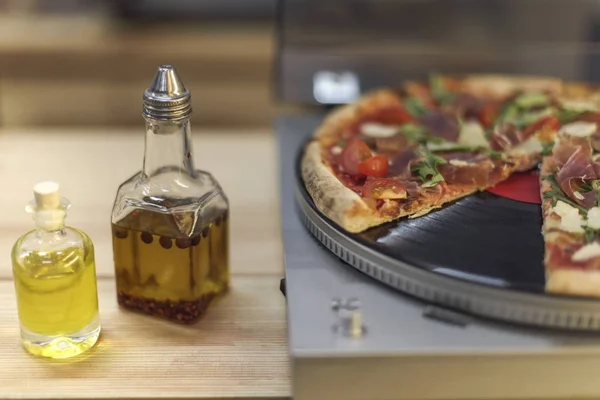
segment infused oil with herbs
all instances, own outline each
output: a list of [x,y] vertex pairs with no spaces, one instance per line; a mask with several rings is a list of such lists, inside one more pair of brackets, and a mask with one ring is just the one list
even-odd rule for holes
[[180,323],[192,323],[202,316],[214,299],[227,290],[229,283],[229,207],[227,198],[216,180],[207,172],[195,169],[192,156],[189,117],[191,113],[191,98],[172,66],[167,65],[159,67],[151,87],[145,91],[143,113],[146,123],[146,142],[143,169],[119,186],[112,214],[112,239],[118,303],[124,308]]
[[202,229],[194,232],[191,236],[183,235],[179,232],[171,215],[154,213],[141,210],[131,214],[119,223],[112,226],[114,257],[119,303],[128,308],[184,323],[192,322],[203,313],[214,298],[227,289],[229,282],[228,253],[228,213],[224,212]]

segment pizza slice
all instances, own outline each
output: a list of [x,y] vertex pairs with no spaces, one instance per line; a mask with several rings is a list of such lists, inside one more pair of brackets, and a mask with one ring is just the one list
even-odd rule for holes
[[349,232],[359,232],[374,226],[406,216],[413,218],[425,214],[445,204],[480,190],[484,190],[504,180],[514,172],[530,169],[540,161],[542,152],[553,140],[560,123],[556,116],[558,96],[562,93],[562,82],[554,79],[527,79],[483,76],[460,78],[432,75],[429,82],[408,82],[398,90],[380,90],[365,96],[355,103],[341,107],[332,113],[315,132],[315,138],[306,147],[301,166],[305,185],[316,205],[325,215]]
[[541,168],[541,189],[543,200],[543,232],[545,244],[545,252],[546,290],[550,292],[578,295],[600,296],[600,133],[598,129],[600,113],[585,113],[576,117],[574,122],[564,125],[559,132],[551,155],[544,158]]

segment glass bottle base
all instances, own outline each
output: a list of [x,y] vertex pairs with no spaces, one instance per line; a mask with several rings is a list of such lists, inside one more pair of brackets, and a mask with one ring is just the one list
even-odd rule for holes
[[101,328],[98,317],[93,322],[83,329],[73,334],[53,336],[36,334],[22,327],[21,332],[22,346],[31,354],[38,356],[55,359],[63,359],[73,357],[85,352],[94,346],[98,339],[101,331]]
[[198,321],[206,312],[216,299],[223,295],[227,291],[227,287],[219,291],[213,291],[203,294],[200,298],[193,300],[157,300],[127,293],[123,291],[118,291],[118,304],[122,307],[131,311],[139,312],[148,315],[157,317],[181,324],[192,324]]

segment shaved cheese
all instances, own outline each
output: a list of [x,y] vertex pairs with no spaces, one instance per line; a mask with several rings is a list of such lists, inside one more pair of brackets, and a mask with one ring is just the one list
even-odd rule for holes
[[582,112],[589,111],[593,112],[600,111],[600,109],[596,103],[592,101],[585,99],[565,99],[561,101],[561,105],[566,109],[578,112]]
[[593,135],[597,130],[597,124],[593,122],[587,122],[579,121],[568,124],[564,125],[559,131],[560,134],[567,134],[572,136],[581,137],[587,137]]
[[573,195],[579,200],[583,200],[585,198],[581,193],[577,191],[573,191]]
[[362,134],[369,137],[378,138],[386,138],[394,136],[398,133],[399,128],[396,126],[385,125],[377,123],[363,123],[360,129]]
[[427,142],[426,145],[427,148],[432,151],[442,151],[449,150],[464,149],[464,145],[460,144],[456,142],[451,142],[446,141],[438,143],[432,142]]
[[467,162],[467,161],[455,159],[449,161],[449,164],[455,166],[470,166],[475,165],[477,164]]
[[341,154],[342,150],[343,149],[339,146],[333,146],[330,151],[333,155],[337,155]]
[[556,204],[553,208],[552,211],[554,211],[558,216],[562,217],[569,214],[578,214],[579,210],[565,202],[558,200]]
[[543,152],[543,146],[540,140],[537,137],[533,136],[508,151],[512,155],[522,155],[537,154]]
[[580,214],[578,209],[564,202],[559,200],[556,205],[552,210],[555,213],[561,217],[560,228],[562,230],[573,233],[583,233],[584,231],[581,225],[585,225],[585,222]]
[[456,142],[455,142],[444,141],[439,143],[431,142],[427,142],[426,145],[427,149],[431,151],[441,151],[448,150],[461,149],[465,146]]
[[484,129],[481,124],[475,121],[468,121],[463,123],[460,131],[459,136],[458,142],[465,145],[473,147],[482,147],[489,148],[490,146],[486,138]]
[[561,221],[560,228],[561,229],[567,232],[576,233],[585,233],[582,227],[585,223],[582,218],[580,214],[570,214],[563,217],[561,217]]
[[587,244],[576,251],[572,256],[572,260],[576,262],[586,261],[590,259],[595,258],[600,256],[600,245],[596,241],[591,243]]
[[600,208],[598,207],[593,207],[588,211],[587,216],[587,225],[591,228],[595,230],[600,230]]

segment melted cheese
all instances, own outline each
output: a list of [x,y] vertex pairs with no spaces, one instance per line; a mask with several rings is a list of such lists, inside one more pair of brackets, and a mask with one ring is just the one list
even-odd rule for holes
[[482,147],[489,148],[490,146],[485,136],[485,133],[482,125],[477,122],[473,121],[468,121],[463,123],[460,131],[459,136],[458,142],[465,145],[475,147]]
[[521,155],[538,154],[542,152],[543,150],[542,142],[534,135],[523,142],[508,151],[512,155]]
[[559,129],[559,134],[567,134],[572,136],[581,137],[586,137],[590,136],[596,132],[597,128],[596,123],[579,121],[562,126],[560,130]]
[[376,138],[386,138],[394,136],[398,133],[398,126],[393,126],[367,122],[367,123],[362,124],[360,129],[362,134],[369,137]]
[[600,256],[600,245],[596,242],[592,242],[582,247],[578,250],[572,255],[572,260],[576,262],[585,261],[590,259],[595,258]]
[[477,164],[467,162],[467,161],[455,159],[453,159],[449,161],[449,163],[450,165],[462,167],[460,166],[470,166],[475,165]]
[[595,230],[600,230],[600,208],[598,207],[593,207],[588,211],[587,216],[587,225],[591,228]]
[[339,146],[333,146],[330,151],[333,155],[337,155],[341,154],[342,150],[343,149]]
[[585,99],[565,99],[561,101],[561,105],[566,109],[579,112],[590,111],[595,112],[600,110],[597,104],[593,101]]

